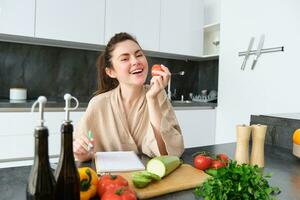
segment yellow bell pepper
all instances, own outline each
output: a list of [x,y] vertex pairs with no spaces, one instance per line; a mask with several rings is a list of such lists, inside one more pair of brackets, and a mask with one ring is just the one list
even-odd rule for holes
[[98,181],[97,173],[92,169],[88,167],[81,167],[83,168],[79,168],[78,170],[80,177],[80,199],[83,200],[88,200],[96,195],[97,191],[97,187]]

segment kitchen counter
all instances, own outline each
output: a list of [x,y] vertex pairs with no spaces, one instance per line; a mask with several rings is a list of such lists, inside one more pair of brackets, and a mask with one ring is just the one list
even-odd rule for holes
[[[8,100],[0,100],[0,112],[30,112],[32,106],[34,102],[34,100],[25,101],[23,102],[13,103]],[[205,109],[214,109],[217,105],[217,103],[210,103],[212,102],[207,103],[193,102],[189,103],[185,103],[175,102],[177,103],[172,103],[174,110],[184,110]],[[65,103],[66,102],[62,101],[51,100],[46,103],[46,106],[45,111],[54,112],[63,112],[64,110]],[[85,111],[88,105],[88,102],[84,102],[80,101],[79,106],[76,110],[77,111]]]
[[[276,197],[283,200],[293,200],[300,199],[300,195],[299,191],[300,185],[300,159],[293,156],[290,150],[272,145],[265,145],[265,173],[272,172],[273,175],[269,182],[272,186],[278,186],[282,192]],[[5,168],[0,170],[0,189],[1,199],[20,200],[25,200],[25,191],[27,179],[30,171],[30,166],[25,167]],[[214,153],[219,153],[223,152],[228,154],[232,159],[235,152],[235,143],[227,143],[229,144],[216,145],[186,149],[182,157],[185,163],[192,164],[192,154],[198,151],[208,151]],[[193,189],[184,191],[173,193],[154,198],[151,199],[155,200],[172,200],[170,199],[190,200],[194,199]]]

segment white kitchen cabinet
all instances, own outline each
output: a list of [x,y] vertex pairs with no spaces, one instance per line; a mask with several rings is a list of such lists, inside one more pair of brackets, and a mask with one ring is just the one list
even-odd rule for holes
[[35,0],[0,0],[0,33],[12,35],[26,36],[30,36],[33,37],[34,35],[34,28],[35,6]]
[[83,43],[97,44],[104,45],[104,29],[105,7],[105,0],[98,0],[80,1],[66,0],[62,1],[58,0],[36,0],[36,23],[35,36],[39,38],[54,39],[56,40],[71,41]]
[[203,48],[203,25],[204,17],[203,0],[161,0],[161,13],[160,36],[160,51],[162,52],[179,54],[193,56],[202,56]]
[[127,32],[131,34],[136,37],[139,43],[143,49],[147,50],[158,51],[159,49],[159,35],[160,13],[160,0],[143,1],[137,0],[107,0],[106,3],[105,34],[105,43],[107,43],[112,36],[116,33],[123,32]]
[[201,109],[197,110],[175,110],[176,116],[178,121],[181,128],[184,141],[185,148],[210,145],[215,144],[215,136],[216,114],[216,109]]
[[[27,160],[32,160],[34,153],[34,128],[38,125],[37,121],[38,117],[38,113],[22,112],[1,112],[0,115],[1,126],[0,127],[0,168],[5,165],[4,160],[9,164],[10,161],[21,161],[25,160],[23,163]],[[58,157],[60,150],[60,141],[61,139],[60,128],[65,115],[64,112],[45,112],[45,126],[48,127],[49,133],[48,141],[49,149],[49,155],[51,156]],[[84,113],[85,112],[72,112],[70,115],[74,125],[74,127]]]

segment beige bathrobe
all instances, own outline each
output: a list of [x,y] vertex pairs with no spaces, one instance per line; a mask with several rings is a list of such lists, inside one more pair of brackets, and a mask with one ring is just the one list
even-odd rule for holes
[[[158,156],[160,154],[154,132],[150,122],[146,97],[146,93],[149,89],[149,86],[145,85],[143,90],[143,94],[135,103],[127,118],[124,112],[124,108],[122,103],[120,87],[118,87],[108,92],[100,94],[92,98],[84,115],[75,128],[75,137],[77,137],[81,134],[87,134],[90,129],[93,134],[95,142],[95,151],[125,151],[132,150],[138,153],[143,153],[151,157]],[[183,139],[179,125],[176,118],[175,114],[164,90],[158,95],[159,104],[162,112],[162,117],[160,131],[168,153],[170,155],[181,156],[184,150]]]

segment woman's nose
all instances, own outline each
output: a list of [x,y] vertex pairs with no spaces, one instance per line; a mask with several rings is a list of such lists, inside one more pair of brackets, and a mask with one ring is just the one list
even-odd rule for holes
[[139,64],[139,61],[137,57],[136,56],[132,56],[131,61],[132,65],[136,65]]

